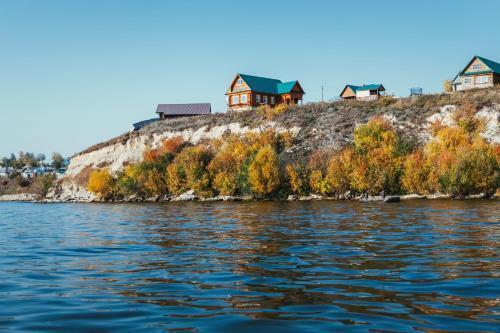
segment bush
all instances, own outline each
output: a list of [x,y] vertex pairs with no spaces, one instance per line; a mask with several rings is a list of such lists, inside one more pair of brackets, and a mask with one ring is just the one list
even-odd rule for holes
[[341,194],[346,192],[352,189],[352,175],[354,170],[356,166],[356,157],[354,149],[346,149],[333,155],[329,162],[327,176],[331,185],[331,189],[335,192]]
[[249,182],[253,192],[259,195],[269,195],[279,187],[279,171],[278,158],[276,153],[272,146],[266,145],[259,150],[256,155],[254,160],[249,164]]
[[211,153],[205,146],[199,145],[200,146],[189,147],[184,149],[178,154],[167,168],[167,183],[169,191],[174,194],[181,194],[191,189],[201,196],[208,196],[212,194],[209,174],[207,171],[207,167],[212,157]]
[[378,99],[378,103],[380,106],[387,107],[395,103],[396,103],[397,100],[392,96],[382,96]]
[[429,179],[431,171],[431,167],[428,162],[424,153],[422,150],[418,150],[407,157],[405,161],[404,168],[404,174],[402,178],[402,186],[404,190],[408,193],[426,194],[433,191],[437,188],[431,189],[431,184],[429,183]]
[[36,182],[38,189],[38,194],[39,194],[45,197],[51,188],[54,187],[57,178],[54,174],[50,173],[46,173],[48,174],[44,174],[37,177],[35,182]]
[[446,92],[453,92],[453,86],[451,81],[450,80],[447,80],[443,81],[443,90]]
[[88,185],[88,190],[104,198],[109,198],[115,194],[116,184],[115,180],[112,176],[107,169],[102,169],[98,170],[93,170],[90,175]]
[[296,164],[286,164],[285,170],[289,183],[290,189],[293,193],[303,195],[307,193],[308,189],[308,183],[307,178],[308,180],[307,172],[304,168]]
[[359,126],[355,129],[354,140],[355,152],[357,156],[355,166],[353,170],[351,183],[355,191],[372,194],[377,194],[382,191],[390,193],[398,193],[400,190],[400,179],[402,172],[402,166],[404,149],[399,135],[388,121],[382,118],[377,117],[369,121],[367,124]]

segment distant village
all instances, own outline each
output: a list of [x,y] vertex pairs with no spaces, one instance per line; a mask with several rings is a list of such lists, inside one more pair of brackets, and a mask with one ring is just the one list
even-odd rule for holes
[[0,160],[0,178],[14,178],[18,177],[20,180],[31,181],[42,175],[50,174],[55,176],[64,174],[69,163],[69,160],[65,158],[59,153],[53,153],[51,162],[46,162],[46,158],[44,154],[37,154],[21,152],[16,156],[12,153],[10,157],[5,157]]
[[[299,105],[303,103],[304,90],[298,80],[286,82],[280,80],[243,74],[237,74],[232,80],[226,93],[227,111],[248,111],[255,110],[260,107],[275,107],[279,105]],[[458,74],[451,81],[445,81],[445,91],[449,93],[473,89],[491,88],[500,83],[500,64],[479,56],[474,56]],[[138,130],[148,124],[163,119],[192,116],[206,115],[212,112],[210,103],[198,103],[194,104],[158,104],[156,112],[158,117],[133,124],[133,130]],[[386,89],[382,83],[372,83],[359,85],[347,84],[339,95],[339,99],[345,101],[374,101],[386,96]],[[410,88],[410,96],[418,96],[423,94],[423,88]]]

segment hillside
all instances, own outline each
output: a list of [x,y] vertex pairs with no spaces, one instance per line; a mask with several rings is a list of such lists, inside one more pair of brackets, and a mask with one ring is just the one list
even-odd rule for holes
[[282,153],[281,158],[286,159],[288,155],[293,155],[295,159],[305,158],[310,152],[324,148],[339,149],[352,143],[354,128],[376,116],[382,116],[390,121],[401,134],[413,142],[424,143],[430,138],[427,129],[430,122],[441,118],[445,122],[451,122],[450,111],[467,100],[473,101],[480,110],[477,115],[486,121],[484,136],[491,142],[500,143],[500,131],[498,123],[500,115],[500,88],[480,90],[449,94],[429,95],[395,100],[387,99],[370,102],[351,102],[315,103],[294,107],[282,114],[272,115],[256,112],[238,112],[218,113],[208,116],[202,116],[164,120],[153,123],[135,132],[129,132],[105,142],[92,146],[73,157],[67,172],[62,182],[61,192],[73,195],[77,192],[88,198],[88,193],[84,190],[90,171],[95,168],[108,168],[112,171],[118,171],[128,164],[140,162],[143,154],[146,150],[159,147],[165,139],[181,136],[188,142],[195,144],[207,139],[219,138],[230,133],[239,134],[272,128],[279,132],[290,132],[294,137],[293,145]]

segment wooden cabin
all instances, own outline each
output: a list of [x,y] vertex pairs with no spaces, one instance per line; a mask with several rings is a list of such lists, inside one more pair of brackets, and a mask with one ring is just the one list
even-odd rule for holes
[[382,96],[385,89],[382,84],[373,84],[358,86],[347,84],[343,90],[340,95],[340,98],[344,100],[376,100]]
[[280,80],[254,76],[243,74],[237,74],[233,80],[226,94],[227,100],[228,110],[242,111],[255,109],[262,105],[268,105],[272,107],[281,104],[294,105],[301,104],[305,93],[298,81],[283,82]]
[[452,81],[454,91],[458,91],[482,88],[488,88],[492,87],[496,84],[500,84],[500,64],[490,60],[477,56],[475,56],[457,76]]

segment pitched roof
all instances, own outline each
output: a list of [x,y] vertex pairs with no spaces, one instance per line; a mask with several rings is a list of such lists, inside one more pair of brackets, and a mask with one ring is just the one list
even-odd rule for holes
[[290,93],[293,88],[294,88],[298,81],[292,81],[288,82],[282,83],[277,84],[277,93],[280,94],[285,94]]
[[196,115],[211,114],[211,105],[208,103],[198,103],[196,104],[159,104],[157,108],[156,113],[162,113],[166,115],[178,116],[185,115]]
[[248,86],[252,91],[261,93],[274,94],[283,94],[290,93],[295,86],[299,81],[282,82],[281,80],[261,77],[244,74],[238,74]]
[[487,66],[495,73],[499,73],[500,75],[500,64],[498,63],[487,59],[479,56],[475,56],[480,60]]
[[382,84],[368,84],[370,85],[357,86],[355,90],[356,91],[376,90],[385,90],[385,89]]
[[[459,72],[452,81],[454,81],[460,76],[477,75],[482,74],[495,73],[500,74],[500,64],[485,58],[478,56],[474,56],[470,62],[466,65],[464,69]],[[484,63],[489,69],[489,70],[478,71],[474,72],[465,72],[474,61],[476,59],[478,59]]]

